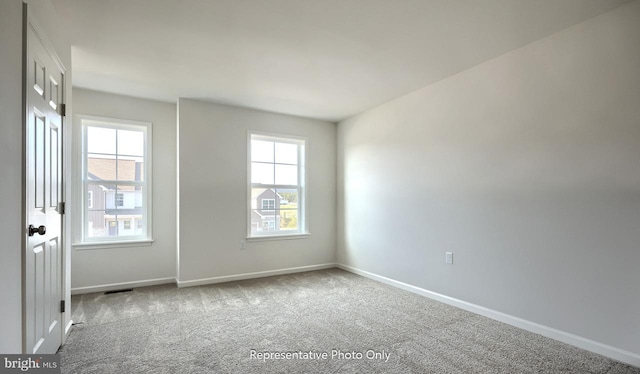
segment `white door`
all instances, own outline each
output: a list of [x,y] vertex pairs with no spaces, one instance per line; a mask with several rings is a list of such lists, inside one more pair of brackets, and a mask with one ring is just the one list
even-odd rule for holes
[[60,203],[62,199],[62,121],[64,70],[53,52],[45,47],[46,44],[29,20],[27,27],[26,85],[24,92],[27,107],[26,114],[26,227],[25,231],[26,241],[24,268],[25,299],[24,303],[25,353],[55,353],[61,344],[63,331],[63,317],[61,308],[62,292],[62,219]]

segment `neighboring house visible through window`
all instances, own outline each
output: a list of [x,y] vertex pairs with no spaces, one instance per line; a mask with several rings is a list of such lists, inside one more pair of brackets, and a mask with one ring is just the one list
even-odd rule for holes
[[277,235],[302,234],[307,233],[306,221],[305,160],[305,140],[293,137],[275,136],[251,133],[249,137],[250,157],[249,166],[249,225],[248,232],[250,237]]
[[82,129],[82,160],[82,192],[85,204],[82,208],[82,242],[87,243],[151,239],[151,177],[150,172],[151,148],[151,124],[147,123],[83,116],[79,116]]

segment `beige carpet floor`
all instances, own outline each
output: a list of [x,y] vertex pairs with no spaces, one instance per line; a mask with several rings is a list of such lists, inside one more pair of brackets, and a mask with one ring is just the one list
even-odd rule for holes
[[131,292],[106,295],[99,293],[74,296],[72,302],[74,326],[66,343],[60,351],[63,373],[606,373],[640,373],[640,369],[477,315],[337,269],[326,270],[205,286],[179,289],[172,285],[137,288]]

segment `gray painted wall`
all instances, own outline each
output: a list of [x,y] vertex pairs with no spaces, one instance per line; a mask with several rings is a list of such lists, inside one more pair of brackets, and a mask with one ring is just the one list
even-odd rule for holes
[[[338,262],[639,354],[640,345],[640,117],[640,1],[636,1],[339,123],[338,133]],[[454,265],[445,265],[445,251],[454,251]]]
[[[180,99],[178,104],[179,130],[179,281],[185,281],[330,263],[335,263],[335,207],[336,127],[333,123],[185,99]],[[240,249],[240,241],[247,236],[247,130],[307,137],[308,204],[310,236],[304,239],[263,241],[247,243],[245,251]]]
[[[81,114],[128,120],[151,122],[153,137],[152,141],[153,153],[152,167],[153,193],[153,242],[150,246],[91,249],[74,249],[72,253],[72,288],[92,287],[127,282],[136,282],[175,277],[176,223],[176,105],[154,101],[75,88],[73,94],[75,114]],[[74,186],[74,196],[81,196],[77,182]],[[75,229],[74,236],[77,241],[81,233]],[[79,131],[78,123],[74,123],[74,132]],[[74,175],[74,181],[79,180],[79,175]]]

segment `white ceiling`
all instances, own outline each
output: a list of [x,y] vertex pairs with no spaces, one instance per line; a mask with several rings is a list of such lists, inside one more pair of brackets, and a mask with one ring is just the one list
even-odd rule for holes
[[333,121],[340,120],[435,82],[620,5],[627,0],[209,0],[52,0],[72,41],[73,86],[172,102],[179,97],[192,98]]

